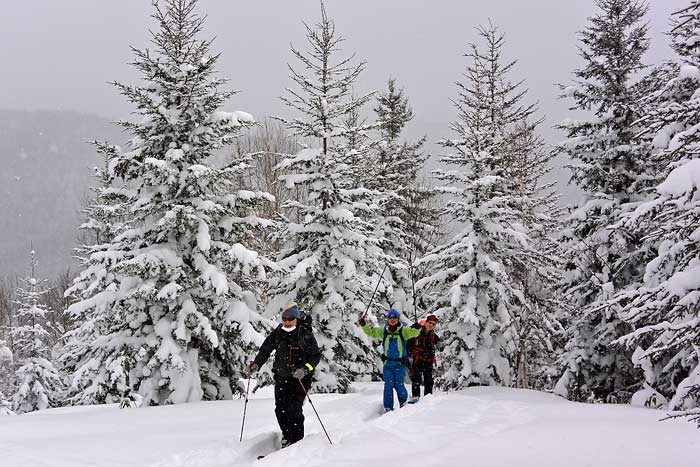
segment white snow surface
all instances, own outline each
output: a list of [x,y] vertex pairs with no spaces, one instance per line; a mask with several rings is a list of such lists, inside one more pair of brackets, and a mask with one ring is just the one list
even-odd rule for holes
[[[0,417],[0,450],[3,467],[149,466],[153,467],[310,466],[400,465],[405,466],[503,466],[538,467],[548,466],[685,467],[697,466],[700,438],[694,424],[681,420],[658,421],[665,415],[663,411],[620,405],[593,405],[569,402],[556,396],[534,391],[490,387],[474,388],[424,397],[417,403],[381,416],[382,383],[356,383],[349,394],[311,394],[312,398],[334,444],[329,444],[308,402],[304,405],[306,438],[293,446],[277,451],[280,436],[273,412],[274,404],[271,388],[263,388],[249,399],[243,442],[239,440],[244,401],[240,399],[121,410],[114,405],[52,409],[11,417]],[[268,454],[264,459],[255,460],[261,454]]]

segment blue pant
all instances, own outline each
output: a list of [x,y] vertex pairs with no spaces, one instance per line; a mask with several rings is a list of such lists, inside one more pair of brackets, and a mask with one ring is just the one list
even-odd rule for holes
[[400,406],[404,405],[408,398],[408,393],[404,384],[404,382],[406,367],[399,362],[387,362],[383,368],[384,388],[383,399],[384,409],[393,409],[394,403],[393,390],[396,390]]

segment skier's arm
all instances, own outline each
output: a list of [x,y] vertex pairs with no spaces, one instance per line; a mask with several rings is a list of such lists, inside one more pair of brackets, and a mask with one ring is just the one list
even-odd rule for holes
[[401,329],[402,334],[404,339],[407,340],[417,337],[420,333],[422,329],[417,329],[410,327],[403,326]]
[[254,360],[255,364],[260,367],[267,361],[271,354],[274,349],[275,337],[276,332],[279,330],[276,327],[267,337],[262,344],[258,353]]
[[306,359],[305,366],[309,371],[313,371],[319,363],[321,358],[321,353],[316,340],[313,334],[310,331],[305,337],[305,347]]
[[363,332],[370,337],[375,338],[381,338],[383,337],[384,329],[381,327],[371,327],[368,325],[363,325],[362,328]]

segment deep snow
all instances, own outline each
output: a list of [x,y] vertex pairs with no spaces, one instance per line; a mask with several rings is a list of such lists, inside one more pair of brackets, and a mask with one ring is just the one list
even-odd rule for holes
[[351,466],[355,465],[446,466],[534,466],[696,467],[700,450],[700,432],[691,424],[682,420],[659,421],[664,415],[662,411],[618,405],[594,405],[573,403],[552,395],[533,391],[487,387],[425,397],[419,403],[381,416],[381,383],[361,383],[353,386],[354,392],[346,395],[330,394],[312,394],[312,399],[328,430],[334,445],[329,444],[309,404],[305,405],[307,437],[301,442],[258,461],[255,456],[271,452],[279,441],[270,388],[260,389],[249,402],[243,443],[239,439],[243,400],[181,404],[171,406],[121,410],[114,406],[97,406],[54,409],[18,416],[0,418],[0,465],[7,467],[151,466],[156,467],[191,466]]

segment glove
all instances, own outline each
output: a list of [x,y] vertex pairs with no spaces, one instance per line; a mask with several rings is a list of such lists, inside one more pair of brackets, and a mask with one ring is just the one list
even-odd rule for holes
[[252,360],[249,364],[250,373],[257,373],[258,369],[259,371],[259,366],[253,361]]
[[417,321],[415,322],[411,325],[411,328],[418,329],[422,328],[421,327],[420,323]]
[[297,368],[292,374],[293,377],[298,379],[302,379],[308,374],[308,370],[305,368]]
[[364,326],[366,323],[366,319],[363,317],[361,317],[358,322],[358,323],[360,326]]

